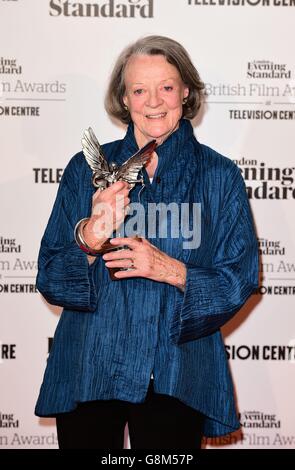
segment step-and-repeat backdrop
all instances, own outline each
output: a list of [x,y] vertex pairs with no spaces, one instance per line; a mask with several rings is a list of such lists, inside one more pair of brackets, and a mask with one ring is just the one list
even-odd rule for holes
[[295,83],[294,30],[295,0],[95,0],[0,0],[0,180],[1,202],[0,227],[0,378],[0,448],[56,448],[57,444],[54,420],[36,418],[33,412],[51,341],[61,310],[47,304],[35,289],[36,263],[40,240],[52,206],[63,170],[72,155],[81,149],[81,137],[85,128],[91,126],[102,143],[124,136],[124,129],[110,120],[103,107],[104,96],[113,64],[122,48],[139,37],[148,34],[167,35],[181,42],[189,52],[206,85],[207,102],[195,124],[195,132],[199,140],[234,160],[243,172],[255,219],[261,255],[261,287],[234,319],[224,328],[225,342],[235,384],[242,432],[211,440],[206,446],[216,448],[295,448],[295,409],[293,405],[295,381],[295,324],[294,313],[295,269],[294,214]]

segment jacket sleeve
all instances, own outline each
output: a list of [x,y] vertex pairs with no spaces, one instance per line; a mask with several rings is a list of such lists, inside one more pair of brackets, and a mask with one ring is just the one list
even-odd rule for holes
[[74,157],[65,169],[58,191],[57,195],[41,244],[38,260],[38,271],[36,283],[38,289],[47,301],[51,304],[74,310],[91,311],[95,309],[97,301],[97,295],[94,283],[94,271],[96,262],[89,266],[86,254],[79,248],[74,240],[74,228],[77,221],[78,186],[79,178],[77,162]]
[[258,259],[258,247],[248,199],[244,182],[238,168],[235,172],[235,177],[228,180],[232,182],[231,189],[225,199],[216,231],[214,246],[213,262],[210,267],[195,266],[187,264],[187,277],[184,293],[176,288],[176,302],[169,333],[171,341],[176,344],[181,344],[213,333],[228,321],[243,305],[258,285],[259,264]]

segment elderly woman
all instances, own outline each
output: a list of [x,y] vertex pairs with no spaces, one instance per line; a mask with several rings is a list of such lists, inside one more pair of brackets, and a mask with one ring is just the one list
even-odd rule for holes
[[[92,173],[81,152],[74,156],[65,170],[54,207],[41,243],[37,287],[49,303],[64,307],[56,331],[36,409],[37,416],[56,416],[59,448],[123,448],[125,425],[128,421],[131,448],[199,448],[202,436],[222,436],[239,428],[234,402],[233,389],[220,329],[242,306],[257,286],[258,270],[257,245],[245,187],[239,169],[227,158],[196,140],[190,120],[195,117],[201,104],[203,84],[185,49],[174,40],[159,36],[150,36],[139,40],[123,51],[114,67],[106,100],[108,113],[129,125],[124,139],[104,145],[103,150],[108,161],[121,164],[140,147],[155,138],[158,145],[142,172],[144,185],[136,184],[132,189],[125,181],[118,181],[103,191],[95,190],[92,184]],[[154,224],[157,230],[153,236],[112,238],[111,243],[120,249],[96,257],[80,249],[74,238],[74,228],[80,219],[87,218],[82,234],[87,245],[96,253],[107,239],[132,216],[126,209],[138,201],[144,209],[146,225]],[[193,232],[199,231],[199,243],[185,244],[185,234],[160,236],[159,229],[163,219],[148,217],[150,203],[189,207],[188,223]],[[102,203],[110,206],[112,223],[108,230],[99,214]],[[119,268],[113,281],[109,275],[109,268]],[[197,221],[193,212],[196,202],[201,210]],[[115,209],[118,196],[123,202],[120,209]],[[167,227],[172,228],[172,218],[167,216]]]

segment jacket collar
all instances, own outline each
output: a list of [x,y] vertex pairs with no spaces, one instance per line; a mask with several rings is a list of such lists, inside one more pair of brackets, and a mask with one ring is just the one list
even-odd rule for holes
[[[156,148],[156,152],[158,156],[158,165],[156,171],[155,176],[163,175],[167,171],[172,168],[181,163],[188,158],[188,152],[185,151],[187,143],[189,142],[192,137],[195,139],[192,126],[189,120],[185,119],[180,119],[179,128],[170,135],[161,145]],[[135,139],[134,132],[134,126],[132,122],[128,126],[127,132],[122,142],[122,150],[116,159],[117,164],[121,164],[125,161],[139,149]]]

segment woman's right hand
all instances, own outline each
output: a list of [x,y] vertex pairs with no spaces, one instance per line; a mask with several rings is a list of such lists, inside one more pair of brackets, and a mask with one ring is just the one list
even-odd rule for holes
[[117,230],[124,220],[124,219],[127,214],[127,207],[130,202],[128,195],[131,188],[127,182],[123,181],[117,181],[103,191],[99,189],[94,193],[92,200],[92,211],[90,219],[84,227],[83,231],[83,235],[86,242],[90,247],[97,250],[110,237],[114,230]]

